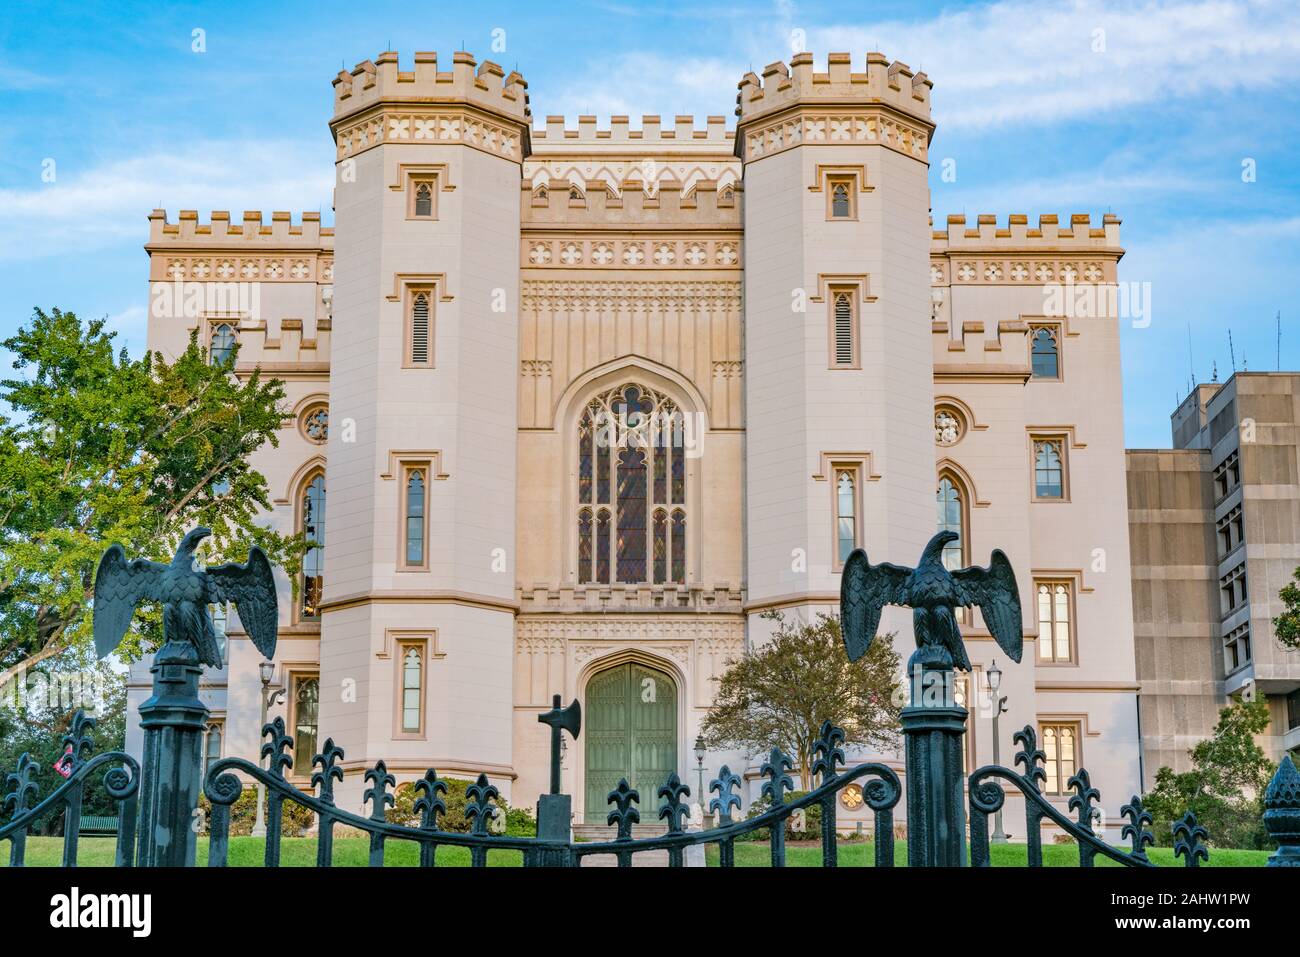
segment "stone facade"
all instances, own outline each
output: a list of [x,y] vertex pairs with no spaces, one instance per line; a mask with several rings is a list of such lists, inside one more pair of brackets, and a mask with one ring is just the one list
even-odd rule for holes
[[[861,543],[874,559],[912,563],[936,528],[936,491],[962,536],[958,559],[985,565],[994,546],[1008,552],[1021,583],[1027,653],[1018,667],[1003,659],[1002,760],[1011,758],[1010,730],[1034,723],[1060,747],[1056,791],[1071,767],[1086,763],[1113,819],[1138,784],[1138,739],[1117,320],[1071,318],[1047,305],[1052,284],[1111,289],[1122,253],[1116,217],[1026,220],[929,223],[930,80],[873,52],[860,73],[839,53],[818,73],[807,53],[740,79],[735,131],[720,118],[615,118],[532,121],[523,77],[457,52],[449,72],[421,52],[409,73],[390,52],[335,78],[336,226],[243,218],[151,215],[151,281],[211,285],[229,276],[260,290],[251,303],[224,310],[163,306],[150,315],[150,347],[174,354],[195,328],[207,343],[225,319],[240,341],[237,375],[258,366],[287,380],[294,409],[279,446],[255,457],[277,497],[268,521],[285,530],[311,525],[311,482],[328,476],[322,594],[282,582],[283,617],[275,680],[290,699],[272,709],[305,737],[330,735],[349,755],[340,803],[360,806],[360,769],[383,757],[401,782],[432,766],[457,777],[486,772],[514,804],[529,805],[546,785],[546,729],[535,721],[555,693],[588,706],[587,737],[622,733],[616,715],[586,700],[591,679],[630,664],[671,682],[655,713],[655,754],[695,786],[693,743],[726,662],[766,639],[770,609],[803,619],[837,607],[842,549]],[[254,650],[231,621],[227,669],[207,677],[223,753],[254,754],[260,690]],[[609,459],[586,443],[597,414],[632,409],[668,413],[685,434],[669,453],[618,445]],[[971,649],[969,763],[991,761],[990,710],[980,699],[997,648],[974,612],[962,625]],[[565,754],[564,783],[583,819],[604,818],[584,788],[590,764],[610,757],[582,739]],[[745,767],[754,798],[758,762],[742,754],[708,753],[702,771]],[[911,619],[892,608],[884,620],[906,655]],[[148,672],[135,668],[133,694],[142,698]],[[841,820],[850,828],[866,809],[845,807]],[[625,716],[636,762],[636,718]]]
[[1147,783],[1162,765],[1188,770],[1187,749],[1211,733],[1220,710],[1233,696],[1262,695],[1269,701],[1273,722],[1261,742],[1273,759],[1300,748],[1300,654],[1274,641],[1272,621],[1282,610],[1278,594],[1300,564],[1300,374],[1239,372],[1223,383],[1200,384],[1170,417],[1174,450],[1133,450],[1128,453],[1130,523],[1134,568],[1134,613]]

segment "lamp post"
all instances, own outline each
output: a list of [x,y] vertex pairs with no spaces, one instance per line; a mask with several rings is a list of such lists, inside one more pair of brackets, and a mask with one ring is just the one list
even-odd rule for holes
[[702,735],[698,735],[695,741],[694,751],[697,761],[698,789],[697,793],[702,815],[706,804],[705,800],[706,796],[703,781],[703,763],[706,752],[705,744]]
[[[1006,711],[1007,697],[998,695],[1002,674],[994,659],[987,673],[987,679],[994,705],[992,718],[993,760],[994,765],[1000,765],[999,716]],[[995,813],[995,825],[991,843],[998,844],[1008,843],[1008,837],[1003,831],[1001,807]]]
[[[269,708],[285,697],[287,690],[283,688],[271,689],[270,684],[274,675],[275,665],[270,661],[263,661],[258,664],[261,683],[261,720],[259,726],[259,767],[261,763],[260,748],[261,728],[266,726]],[[257,783],[257,799],[256,818],[250,835],[263,838],[266,834],[264,814],[264,786],[260,780]]]

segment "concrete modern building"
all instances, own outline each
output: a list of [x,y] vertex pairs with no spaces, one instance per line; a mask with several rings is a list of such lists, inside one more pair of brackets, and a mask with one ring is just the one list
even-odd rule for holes
[[[360,807],[361,770],[381,758],[402,783],[432,767],[459,778],[486,772],[513,804],[530,804],[546,785],[547,733],[535,719],[556,694],[584,702],[584,735],[565,755],[563,778],[580,820],[604,822],[606,793],[621,776],[648,791],[672,771],[696,781],[695,738],[726,663],[767,639],[769,609],[804,619],[837,608],[840,563],[856,545],[876,559],[911,563],[939,526],[960,532],[948,562],[986,564],[994,546],[1008,552],[1021,585],[1027,653],[1019,666],[998,658],[1010,711],[1001,719],[1003,760],[1011,759],[1011,730],[1033,724],[1048,755],[1048,792],[1065,807],[1070,774],[1086,763],[1111,820],[1139,784],[1139,757],[1117,319],[1071,316],[1060,291],[1113,291],[1122,252],[1117,217],[951,218],[934,230],[927,181],[933,124],[930,79],[880,55],[831,54],[822,73],[807,53],[740,78],[735,129],[722,118],[548,119],[534,126],[524,78],[459,52],[444,72],[431,53],[403,67],[390,51],[334,78],[335,227],[322,228],[317,217],[151,214],[150,277],[154,295],[149,347],[174,354],[195,330],[218,358],[238,341],[237,376],[259,368],[286,381],[291,403],[279,446],[256,453],[276,500],[267,521],[313,542],[301,582],[282,581],[283,618],[272,686],[286,690],[282,713],[297,739],[299,780],[326,735],[348,753],[340,803]],[[227,669],[209,676],[214,723],[209,753],[256,755],[261,686],[256,652],[231,619]],[[985,674],[998,651],[975,611],[962,621],[975,669],[963,689],[972,710],[967,757],[973,765],[993,758]],[[745,768],[755,797],[758,759],[710,752],[702,769]],[[885,621],[908,649],[911,620],[894,608]],[[223,305],[207,295],[226,283],[246,292]],[[868,818],[850,789],[840,820]],[[166,288],[204,292],[189,309]],[[135,668],[133,695],[143,697],[148,672]]]
[[1300,652],[1286,649],[1274,639],[1272,621],[1283,610],[1278,595],[1300,565],[1300,374],[1238,372],[1224,383],[1199,384],[1172,414],[1172,450],[1129,450],[1128,463],[1135,630],[1146,784],[1162,764],[1186,771],[1189,748],[1210,734],[1221,709],[1231,697],[1262,694],[1271,704],[1272,724],[1263,743],[1273,760],[1300,749]]

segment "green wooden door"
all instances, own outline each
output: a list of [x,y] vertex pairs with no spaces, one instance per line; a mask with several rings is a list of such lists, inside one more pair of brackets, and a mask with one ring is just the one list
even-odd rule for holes
[[610,807],[605,799],[623,777],[639,792],[643,823],[657,823],[658,789],[677,768],[676,685],[666,673],[630,662],[599,673],[588,682],[584,720],[586,776],[585,813],[587,823],[605,823]]

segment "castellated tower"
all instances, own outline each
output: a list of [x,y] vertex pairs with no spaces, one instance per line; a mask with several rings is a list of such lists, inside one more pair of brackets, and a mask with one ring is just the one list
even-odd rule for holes
[[[934,530],[933,370],[930,319],[927,147],[932,134],[929,79],[875,52],[866,55],[866,72],[855,72],[847,53],[830,53],[827,73],[815,72],[810,52],[765,67],[762,79],[750,72],[739,83],[736,149],[744,164],[744,206],[747,400],[746,552],[751,641],[761,640],[771,626],[753,616],[776,607],[805,618],[838,605],[840,564],[852,546],[864,545],[873,561],[913,562]],[[908,635],[911,625],[898,615],[881,626]]]
[[[435,53],[415,53],[413,72],[400,71],[396,52],[387,52],[337,76],[331,129],[337,146],[335,207],[338,242],[334,313],[345,343],[331,369],[331,420],[328,450],[329,544],[321,605],[320,724],[346,752],[349,770],[383,759],[400,780],[420,776],[428,766],[461,778],[485,771],[508,797],[512,756],[512,676],[515,514],[517,322],[521,159],[527,153],[529,110],[523,77],[457,52],[450,71],[439,72]],[[404,712],[401,688],[416,683],[429,707]],[[360,805],[361,775],[349,773],[343,805]],[[419,668],[413,682],[402,674]],[[430,667],[445,656],[448,667]]]

